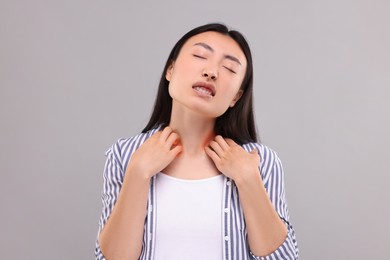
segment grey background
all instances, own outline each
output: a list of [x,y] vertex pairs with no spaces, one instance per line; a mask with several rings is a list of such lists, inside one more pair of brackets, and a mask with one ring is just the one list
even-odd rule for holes
[[127,137],[138,133],[148,120],[155,96],[158,81],[166,58],[174,43],[188,30],[205,23],[219,21],[243,32],[251,46],[254,55],[256,116],[262,141],[277,151],[284,164],[288,200],[291,218],[296,229],[302,259],[389,259],[390,208],[388,203],[390,124],[389,120],[390,68],[390,0],[269,1],[111,1],[93,0],[44,1],[0,0],[0,208],[0,259],[92,259],[101,207],[100,199],[105,150],[120,137]]

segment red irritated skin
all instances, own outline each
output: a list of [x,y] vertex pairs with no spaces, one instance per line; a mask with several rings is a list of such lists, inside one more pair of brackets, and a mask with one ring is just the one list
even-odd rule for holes
[[215,93],[215,86],[212,84],[205,82],[199,82],[195,84],[194,83],[193,89],[199,96],[203,97],[210,98],[214,97]]

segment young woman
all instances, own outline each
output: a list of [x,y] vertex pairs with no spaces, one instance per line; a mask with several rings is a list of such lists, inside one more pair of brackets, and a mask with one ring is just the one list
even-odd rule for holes
[[153,113],[149,122],[141,134],[127,139],[120,139],[106,152],[107,160],[104,171],[103,208],[95,254],[97,259],[169,259],[298,259],[298,250],[294,232],[290,223],[286,203],[281,162],[273,150],[257,142],[252,103],[252,60],[250,50],[243,36],[238,31],[230,31],[222,24],[208,24],[194,29],[183,36],[174,47],[169,56],[162,75]]

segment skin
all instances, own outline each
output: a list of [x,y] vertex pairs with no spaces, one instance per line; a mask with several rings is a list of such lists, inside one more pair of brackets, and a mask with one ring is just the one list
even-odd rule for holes
[[[113,210],[99,237],[100,248],[107,259],[138,259],[142,248],[143,233],[150,179],[159,172],[182,179],[200,179],[215,176],[222,173],[235,181],[240,194],[240,201],[243,209],[248,232],[249,247],[255,255],[262,256],[270,254],[283,243],[287,235],[287,230],[274,208],[264,187],[258,167],[260,158],[256,149],[249,153],[231,139],[215,135],[213,131],[216,119],[237,102],[242,94],[240,87],[246,71],[246,59],[238,44],[228,36],[213,32],[206,32],[191,37],[183,46],[178,57],[167,70],[166,78],[169,82],[169,92],[172,98],[172,112],[169,126],[153,135],[134,153],[126,171],[124,182]],[[200,92],[192,87],[200,82],[211,85],[215,92],[212,96]]]

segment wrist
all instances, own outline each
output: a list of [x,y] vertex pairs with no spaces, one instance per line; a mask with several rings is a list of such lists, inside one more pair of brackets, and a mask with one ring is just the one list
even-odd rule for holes
[[262,184],[261,174],[260,173],[258,168],[256,168],[244,174],[239,174],[234,180],[235,183],[238,188],[245,186],[261,183]]
[[149,182],[151,178],[154,174],[147,170],[142,167],[137,167],[136,165],[130,164],[126,170],[126,172],[125,176],[128,176],[132,178],[132,179],[136,178],[138,180],[142,181]]

